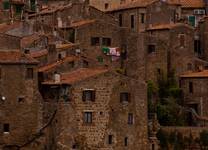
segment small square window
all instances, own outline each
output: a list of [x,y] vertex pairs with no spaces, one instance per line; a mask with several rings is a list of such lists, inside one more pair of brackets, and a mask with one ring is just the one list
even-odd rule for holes
[[131,125],[132,125],[134,121],[133,114],[134,113],[129,113],[128,116],[128,124]]
[[33,79],[33,68],[27,68],[26,73],[26,78],[29,79]]
[[84,115],[84,123],[89,124],[93,123],[92,122],[92,112],[85,112]]
[[102,41],[102,45],[105,46],[111,46],[111,38],[103,38]]
[[25,99],[24,97],[19,97],[18,99],[18,103],[24,103]]
[[150,44],[152,45],[148,45],[148,52],[149,54],[155,52],[156,50],[156,49],[155,45]]
[[131,28],[134,29],[135,25],[135,19],[134,15],[131,15]]
[[75,62],[73,61],[71,62],[69,62],[69,66],[70,68],[74,68],[75,64]]
[[124,92],[122,93],[120,93],[120,101],[121,103],[126,102],[130,102],[130,93]]
[[95,101],[95,91],[93,90],[85,90],[84,89],[83,94],[82,100],[85,101]]
[[92,37],[91,40],[91,45],[94,46],[99,46],[100,44],[100,38],[98,37]]
[[3,124],[3,132],[5,133],[9,133],[10,131],[10,125],[8,124]]

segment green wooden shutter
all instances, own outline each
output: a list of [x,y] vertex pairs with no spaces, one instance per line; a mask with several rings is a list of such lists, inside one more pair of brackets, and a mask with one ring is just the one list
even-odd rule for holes
[[195,22],[196,18],[195,16],[189,16],[188,19],[190,25],[195,26]]
[[8,10],[10,8],[10,4],[8,0],[4,1],[3,2],[3,8],[4,10]]

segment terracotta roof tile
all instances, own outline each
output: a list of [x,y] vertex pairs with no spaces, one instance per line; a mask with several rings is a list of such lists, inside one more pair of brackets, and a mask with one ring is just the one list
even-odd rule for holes
[[4,33],[10,30],[21,26],[23,24],[20,22],[15,22],[11,24],[5,23],[0,24],[0,33]]
[[30,52],[30,54],[29,55],[34,58],[38,58],[44,56],[46,56],[48,54],[48,50],[47,49],[43,49],[43,50],[34,51]]
[[47,81],[42,83],[48,85],[52,85],[69,84],[73,84],[77,82],[85,80],[91,77],[94,77],[104,73],[108,72],[109,70],[105,68],[83,68],[67,73],[61,74],[61,81],[58,83],[53,82],[55,81]]
[[68,44],[57,44],[56,47],[57,51],[61,51],[72,48],[78,46],[78,44],[70,43],[66,43]]
[[5,50],[1,50],[0,53],[0,63],[3,64],[8,64],[12,63],[11,64],[15,63],[26,64],[37,64],[38,62],[38,61],[26,54],[20,52],[20,50],[11,50],[13,51]]
[[45,72],[50,71],[50,70],[55,68],[67,62],[71,62],[77,60],[78,58],[74,56],[69,56],[71,57],[67,57],[61,60],[47,65],[43,66],[38,69],[39,72]]
[[95,22],[97,20],[91,19],[88,19],[79,21],[75,22],[72,22],[71,25],[67,26],[64,27],[64,26],[60,28],[64,28],[62,29],[67,28],[74,28],[81,27],[82,26],[91,24]]
[[205,7],[204,0],[180,0],[180,3],[182,7],[187,8],[201,8]]
[[161,24],[157,25],[147,28],[147,30],[167,30],[177,27],[181,26],[185,26],[191,28],[193,28],[191,26],[183,23],[173,23],[171,24]]
[[208,70],[202,70],[204,71],[194,72],[189,72],[184,74],[179,77],[184,78],[208,78]]
[[[112,11],[116,11],[128,9],[138,8],[142,7],[146,7],[150,4],[156,1],[159,1],[157,0],[137,0],[134,2],[126,3],[118,6],[114,8],[108,10],[106,10],[110,12]],[[169,4],[174,5],[181,5],[182,8],[201,8],[205,7],[204,1],[202,0],[163,0],[165,1]]]

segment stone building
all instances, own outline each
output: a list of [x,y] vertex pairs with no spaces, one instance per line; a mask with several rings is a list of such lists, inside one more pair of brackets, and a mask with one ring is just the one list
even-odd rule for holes
[[[184,99],[185,106],[192,109],[192,115],[189,115],[189,124],[192,125],[203,126],[207,126],[208,117],[208,113],[206,107],[208,105],[207,102],[207,76],[208,71],[206,70],[200,70],[196,72],[187,72],[180,76],[180,85],[183,91]],[[197,114],[194,115],[193,112]]]
[[151,28],[147,29],[146,44],[145,42],[146,47],[145,51],[146,55],[146,76],[148,80],[152,78],[154,82],[157,78],[157,75],[164,73],[166,75],[171,72],[174,71],[177,78],[180,74],[189,70],[194,70],[195,63],[194,60],[195,57],[194,52],[194,41],[193,28],[190,26],[184,24],[178,23],[176,24],[159,25]]
[[137,81],[137,80],[120,75],[116,73],[113,73],[106,68],[83,68],[67,73],[58,74],[53,80],[47,80],[42,83],[43,89],[42,91],[43,97],[48,104],[57,102],[53,109],[57,109],[57,115],[54,124],[53,130],[55,137],[54,147],[61,148],[81,148],[83,147],[91,149],[147,149],[147,123],[146,100],[146,95],[144,89],[145,84]]
[[3,50],[5,51],[0,51],[0,104],[1,102],[0,111],[0,124],[1,128],[0,139],[0,149],[9,149],[22,147],[27,147],[27,149],[38,149],[35,145],[30,145],[30,141],[37,132],[41,126],[41,122],[40,103],[42,99],[38,90],[37,75],[37,70],[36,72],[38,62],[34,59],[24,54],[19,51]]

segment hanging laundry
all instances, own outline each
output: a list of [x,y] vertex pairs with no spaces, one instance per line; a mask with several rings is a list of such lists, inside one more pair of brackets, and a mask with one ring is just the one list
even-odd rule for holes
[[118,61],[119,59],[120,58],[116,56],[112,56],[111,59],[111,61]]
[[108,47],[103,47],[102,50],[104,54],[109,54],[110,50]]
[[110,55],[113,56],[117,56],[117,53],[116,48],[110,48]]

